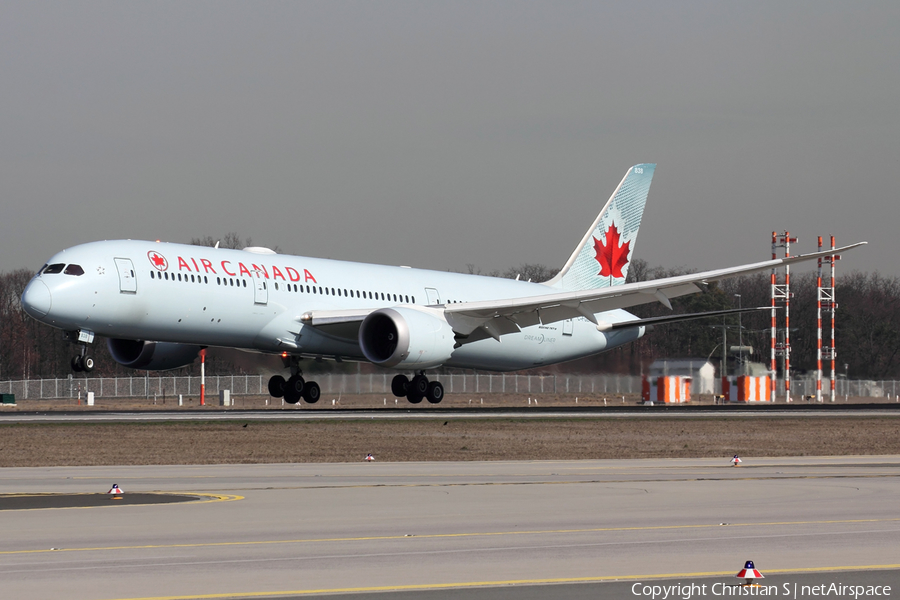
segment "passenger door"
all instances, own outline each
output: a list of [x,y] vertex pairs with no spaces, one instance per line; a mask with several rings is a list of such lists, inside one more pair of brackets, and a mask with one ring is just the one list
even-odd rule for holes
[[116,265],[118,273],[120,286],[120,293],[126,293],[135,294],[137,290],[136,279],[133,265],[131,260],[126,258],[115,258],[114,261]]
[[254,302],[258,305],[266,305],[268,296],[267,281],[257,274],[257,278],[253,279],[254,285]]

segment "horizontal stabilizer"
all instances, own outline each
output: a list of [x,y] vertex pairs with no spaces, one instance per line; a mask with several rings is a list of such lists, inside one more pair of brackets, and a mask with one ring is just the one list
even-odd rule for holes
[[684,321],[722,316],[732,314],[768,310],[772,310],[771,306],[732,309],[713,311],[698,313],[691,313],[639,319],[613,323],[602,323],[598,324],[597,329],[601,331],[606,331],[643,326],[651,326],[660,325]]

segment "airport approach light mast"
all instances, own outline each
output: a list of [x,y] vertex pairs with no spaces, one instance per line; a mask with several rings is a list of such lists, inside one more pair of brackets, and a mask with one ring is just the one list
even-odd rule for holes
[[[830,360],[831,373],[830,378],[830,401],[835,402],[835,363],[836,359],[835,336],[835,312],[838,306],[835,300],[835,261],[840,260],[841,256],[832,254],[818,259],[817,292],[817,385],[816,390],[817,402],[822,402],[822,362],[823,358]],[[830,345],[823,347],[823,338],[822,315],[823,311],[830,314]],[[829,272],[830,286],[823,285],[822,268],[823,262],[829,266]],[[822,251],[823,240],[822,236],[818,236],[818,250]],[[835,249],[835,237],[830,235],[831,249]]]
[[[776,357],[782,355],[783,363],[784,389],[786,402],[791,402],[790,389],[790,296],[790,265],[785,265],[784,269],[785,273],[783,285],[778,282],[778,269],[771,269],[771,356],[770,363],[772,400],[776,398],[776,376],[777,372]],[[785,231],[782,235],[772,231],[772,260],[777,259],[777,248],[784,248],[784,257],[788,258],[790,254],[790,243],[797,243],[797,238],[791,238],[789,232]],[[777,313],[776,302],[784,302],[784,326],[783,341],[778,341]]]

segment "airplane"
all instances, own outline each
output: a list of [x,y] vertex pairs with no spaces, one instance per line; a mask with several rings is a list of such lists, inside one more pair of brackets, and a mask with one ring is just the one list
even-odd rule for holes
[[303,380],[301,359],[364,361],[401,371],[392,379],[392,393],[413,403],[440,403],[445,393],[439,381],[427,379],[426,370],[441,366],[498,371],[512,371],[566,362],[636,341],[655,325],[771,307],[716,311],[640,319],[624,309],[657,301],[671,309],[671,299],[703,291],[710,282],[845,252],[866,242],[831,250],[649,281],[625,283],[656,164],[639,164],[630,168],[557,275],[543,283],[466,274],[285,255],[258,246],[238,250],[151,241],[117,240],[86,243],[56,253],[27,284],[21,299],[25,311],[35,319],[63,330],[80,351],[70,363],[74,371],[92,371],[95,361],[86,350],[96,336],[106,337],[111,356],[120,364],[133,369],[166,370],[190,365],[204,347],[227,347],[282,356],[287,378],[278,373],[268,380],[268,393],[289,403],[316,403],[321,393],[317,382]]

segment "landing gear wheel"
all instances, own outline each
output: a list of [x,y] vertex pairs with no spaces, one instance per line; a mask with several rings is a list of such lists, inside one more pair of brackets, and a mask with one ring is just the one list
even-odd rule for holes
[[81,372],[83,369],[82,365],[81,356],[74,356],[71,360],[71,369],[75,372]]
[[428,379],[423,375],[419,374],[419,375],[414,376],[409,385],[407,391],[409,393],[414,393],[420,396],[424,397],[428,389]]
[[305,383],[302,377],[298,376],[292,376],[287,381],[284,388],[284,400],[291,404],[296,404],[301,399],[304,389]]
[[286,381],[282,375],[273,375],[268,382],[268,390],[271,397],[280,398],[285,395],[285,391]]
[[308,403],[312,404],[316,403],[319,399],[321,394],[319,385],[315,382],[307,382],[303,390],[302,395],[303,399]]
[[89,355],[84,355],[86,356],[81,357],[81,367],[84,372],[88,373],[94,370],[95,364],[93,357]]
[[406,397],[410,383],[409,379],[405,375],[399,374],[392,379],[391,389],[393,394],[397,397]]
[[442,384],[436,380],[429,383],[427,388],[426,397],[429,403],[436,404],[440,403],[444,396],[444,390]]
[[416,404],[420,403],[425,396],[428,390],[428,381],[426,377],[420,374],[415,376],[410,382],[407,391],[407,398],[410,403]]

